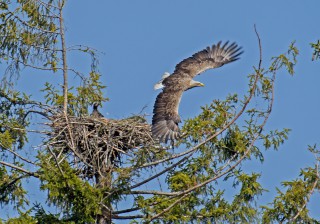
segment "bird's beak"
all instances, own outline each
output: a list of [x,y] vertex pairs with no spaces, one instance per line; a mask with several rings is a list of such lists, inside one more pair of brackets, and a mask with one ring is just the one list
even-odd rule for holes
[[203,83],[199,83],[199,86],[204,87],[205,85]]

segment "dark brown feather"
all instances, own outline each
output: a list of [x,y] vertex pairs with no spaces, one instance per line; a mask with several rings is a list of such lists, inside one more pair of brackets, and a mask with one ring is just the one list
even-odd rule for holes
[[152,131],[153,137],[158,138],[162,142],[166,143],[170,140],[173,141],[179,138],[180,134],[178,125],[181,121],[178,112],[180,102],[183,92],[193,87],[192,78],[206,70],[223,66],[225,64],[238,60],[240,55],[243,53],[236,43],[228,45],[229,41],[221,46],[221,41],[219,43],[196,53],[190,57],[180,62],[176,67],[174,73],[163,80],[162,83],[164,87],[161,93],[157,96],[153,111],[152,126]]
[[240,56],[243,52],[239,46],[235,43],[233,43],[228,46],[228,41],[221,47],[221,41],[217,44],[212,46],[205,49],[194,54],[190,57],[182,61],[177,65],[175,70],[172,76],[175,74],[179,74],[182,72],[188,74],[192,78],[198,75],[206,70],[215,68],[223,66],[225,64],[238,60]]
[[98,110],[98,106],[100,106],[96,103],[94,103],[93,106],[93,110],[90,116],[94,118],[103,118],[104,117]]

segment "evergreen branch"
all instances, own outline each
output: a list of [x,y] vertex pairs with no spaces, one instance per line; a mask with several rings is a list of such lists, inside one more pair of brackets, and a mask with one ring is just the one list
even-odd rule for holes
[[168,167],[155,175],[152,176],[145,180],[130,187],[129,188],[129,189],[133,189],[138,187],[156,178],[172,169],[178,165],[185,161],[190,157],[193,155],[191,154],[187,156],[186,156],[177,162]]
[[[24,45],[27,45],[32,47],[35,48],[46,51],[62,51],[62,49],[48,48],[50,47],[44,47],[30,43],[25,43],[22,39],[18,39],[16,41],[20,42]],[[0,35],[0,38],[6,38],[9,36],[4,35]]]
[[112,219],[124,220],[131,219],[141,218],[143,218],[146,216],[140,215],[135,215],[121,216],[114,215],[113,214]]
[[[57,67],[51,68],[36,66],[32,64],[27,63],[22,61],[17,58],[13,57],[9,55],[5,55],[12,60],[17,63],[19,63],[26,67],[34,68],[35,69],[47,71],[51,71],[55,72],[57,70],[65,71],[65,68],[61,67]],[[81,73],[72,68],[67,68],[66,71],[70,71],[74,73],[80,77],[81,79],[86,80],[85,76]],[[61,51],[63,50],[58,50]]]
[[33,26],[24,21],[20,18],[18,16],[14,15],[14,13],[10,11],[9,13],[16,19],[25,26],[31,29],[35,29],[41,32],[46,33],[54,34],[58,35],[61,33],[57,32],[48,30],[40,28],[40,27]]
[[[58,10],[61,9],[59,7],[52,4],[47,3],[40,0],[38,0],[36,1],[43,5],[46,9],[50,10],[50,6],[51,7]],[[53,12],[51,11],[50,11],[51,13]]]
[[112,211],[112,214],[119,214],[128,213],[140,210],[142,208],[138,207],[136,207],[129,209],[125,209],[117,211]]
[[104,53],[92,47],[85,45],[74,45],[67,48],[68,51],[74,51],[72,50],[86,52],[92,51],[95,52]]
[[316,176],[316,180],[315,180],[313,185],[303,205],[299,210],[295,216],[288,222],[293,223],[295,223],[295,220],[299,217],[301,213],[307,205],[309,201],[311,196],[316,188],[316,187],[319,182],[320,177],[319,174],[319,160],[316,164],[316,169],[317,171]]
[[182,193],[183,192],[165,192],[159,191],[149,190],[151,191],[145,190],[134,190],[136,191],[131,191],[127,193],[130,194],[136,194],[143,195],[141,194],[146,195],[157,195],[172,196],[176,196]]
[[43,105],[40,102],[27,100],[17,99],[10,97],[9,94],[5,93],[5,92],[1,87],[0,92],[0,97],[3,97],[4,98],[10,102],[15,105],[39,105],[37,106]]
[[38,177],[40,176],[35,172],[32,172],[28,170],[22,168],[18,166],[14,165],[13,164],[2,161],[0,161],[0,165],[1,164],[5,166],[7,166],[16,170],[18,170],[27,174],[31,176]]
[[26,67],[35,68],[33,69],[48,71],[63,70],[63,68],[59,67],[49,68],[45,67],[35,66],[35,65],[24,62],[15,57],[11,56],[7,54],[6,56],[16,63],[18,63],[24,65]]
[[[112,214],[120,214],[132,212],[139,210],[141,210],[141,207],[135,207],[133,208],[120,210],[118,211],[112,211]],[[149,204],[147,205],[149,206],[153,206],[158,204],[162,202],[158,201],[155,201],[157,202],[153,202]],[[170,197],[170,196],[165,199],[171,200],[174,197]]]
[[190,194],[186,194],[184,195],[173,203],[168,207],[159,213],[155,215],[148,220],[148,222],[150,222],[155,219],[156,219],[162,215],[167,212],[177,204],[180,202]]
[[[41,16],[45,17],[54,18],[59,18],[59,16],[52,11],[50,7],[51,7],[57,10],[58,9],[59,9],[58,7],[52,4],[47,3],[40,0],[34,0],[40,4],[50,12],[53,16],[43,15]],[[28,2],[32,2],[31,0]]]
[[[179,192],[171,192],[153,191],[145,191],[139,190],[141,191],[131,191],[128,193],[137,194],[149,194],[160,195],[175,196],[181,194],[179,193],[183,193],[181,191]],[[164,171],[166,172],[168,168],[163,171],[159,173],[158,174],[151,177],[146,180],[131,187],[130,189],[133,189],[139,186],[135,186],[137,185],[141,186],[141,185],[154,179],[164,173]],[[234,158],[239,155],[237,153],[231,157],[225,165],[219,168],[220,172],[224,170],[234,159]],[[184,159],[185,159],[189,158],[192,154],[188,156],[183,158]],[[176,164],[171,165],[174,166],[176,166]],[[172,166],[168,167],[171,168],[171,167]]]

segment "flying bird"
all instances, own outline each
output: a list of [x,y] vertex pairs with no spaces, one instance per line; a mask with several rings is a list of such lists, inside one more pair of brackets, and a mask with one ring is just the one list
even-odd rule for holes
[[228,63],[238,60],[240,55],[243,53],[236,43],[229,44],[229,40],[222,45],[222,41],[194,54],[190,57],[177,64],[173,73],[174,74],[165,73],[160,81],[153,87],[156,89],[162,88],[162,92],[157,96],[153,110],[152,127],[152,133],[153,137],[159,139],[160,142],[166,143],[170,140],[173,141],[179,139],[180,135],[179,127],[178,125],[181,121],[180,117],[178,113],[179,106],[183,92],[195,87],[205,86],[203,83],[193,80],[194,77],[207,70],[220,67]]

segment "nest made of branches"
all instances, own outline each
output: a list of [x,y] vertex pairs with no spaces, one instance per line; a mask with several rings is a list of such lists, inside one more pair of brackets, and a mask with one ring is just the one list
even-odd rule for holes
[[124,119],[118,120],[102,118],[84,117],[65,116],[64,113],[59,113],[51,116],[49,125],[51,129],[49,140],[50,147],[54,149],[57,154],[66,154],[70,153],[74,154],[80,169],[83,174],[88,177],[98,174],[102,174],[107,172],[115,166],[120,164],[122,154],[126,154],[130,150],[137,148],[151,146],[155,143],[151,135],[151,128],[143,116],[132,116]]

